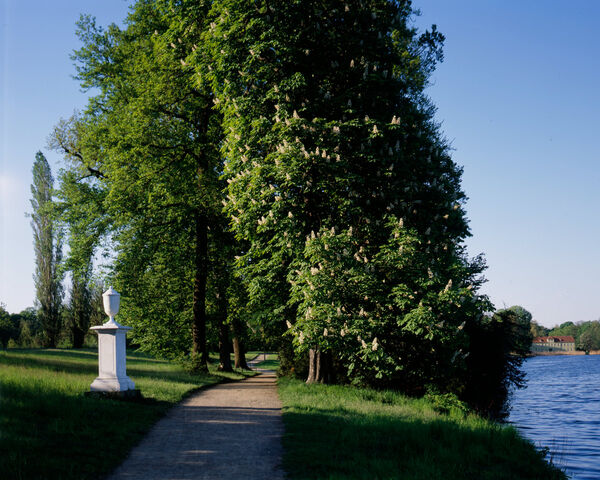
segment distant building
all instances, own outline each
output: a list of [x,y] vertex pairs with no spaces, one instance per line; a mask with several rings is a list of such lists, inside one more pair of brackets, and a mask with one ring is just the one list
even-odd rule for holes
[[551,352],[564,352],[575,351],[575,340],[573,336],[548,336],[546,337],[537,337],[533,339],[532,345],[531,349],[532,353]]

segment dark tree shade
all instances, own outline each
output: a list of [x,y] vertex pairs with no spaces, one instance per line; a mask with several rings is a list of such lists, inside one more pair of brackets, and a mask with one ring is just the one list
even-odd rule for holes
[[467,332],[471,343],[469,348],[470,354],[467,360],[467,374],[465,380],[465,388],[461,395],[467,403],[479,413],[497,419],[504,419],[508,414],[508,398],[511,387],[521,388],[525,386],[525,374],[520,368],[525,357],[530,352],[532,337],[529,323],[532,315],[520,306],[512,309],[501,310],[477,323],[470,323],[467,327]]

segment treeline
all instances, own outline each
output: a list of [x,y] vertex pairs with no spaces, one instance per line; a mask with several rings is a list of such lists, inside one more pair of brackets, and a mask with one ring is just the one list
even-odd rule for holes
[[17,347],[30,348],[35,348],[43,346],[43,332],[38,320],[36,310],[32,307],[26,309],[19,313],[10,314],[6,309],[4,305],[0,303],[0,348],[13,348]]
[[588,352],[592,350],[600,350],[600,320],[582,321],[576,323],[569,321],[555,326],[551,329],[541,326],[534,322],[531,325],[531,330],[534,337],[543,336],[573,336],[575,340],[576,349]]
[[[229,369],[230,337],[238,358],[243,358],[244,342],[257,340],[279,350],[284,373],[302,376],[309,382],[342,382],[398,389],[415,396],[430,392],[453,395],[484,414],[501,415],[509,385],[521,385],[520,362],[530,345],[529,324],[518,311],[509,309],[491,314],[493,306],[479,290],[485,265],[482,257],[469,258],[463,242],[470,234],[464,206],[466,197],[460,186],[462,170],[452,160],[448,144],[434,120],[435,109],[424,92],[436,63],[442,60],[443,35],[434,27],[421,33],[413,26],[414,12],[409,1],[355,0],[245,2],[236,0],[195,1],[139,0],[132,7],[124,28],[97,26],[93,18],[82,17],[77,30],[83,46],[73,54],[81,87],[93,93],[85,110],[56,124],[49,146],[65,155],[65,167],[61,172],[52,215],[63,224],[73,288],[86,289],[93,272],[93,257],[105,248],[112,260],[107,278],[122,294],[121,321],[134,327],[133,339],[145,352],[185,360],[196,370],[206,369],[210,338],[218,343],[222,369]],[[59,256],[51,241],[44,249]]]
[[[0,303],[0,349],[12,348],[69,347],[81,347],[85,345],[96,345],[96,335],[90,335],[86,330],[81,337],[81,341],[77,340],[81,334],[78,327],[81,323],[81,318],[77,318],[79,313],[69,304],[65,304],[58,310],[57,333],[51,345],[45,324],[41,320],[41,308],[29,307],[18,313],[9,313],[4,305]],[[98,287],[93,290],[93,298],[90,305],[91,309],[90,314],[86,320],[88,328],[93,325],[99,325],[106,320],[102,305],[101,291]]]

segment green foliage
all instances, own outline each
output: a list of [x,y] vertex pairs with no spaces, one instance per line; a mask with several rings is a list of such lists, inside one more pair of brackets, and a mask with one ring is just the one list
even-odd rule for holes
[[31,203],[32,209],[31,218],[34,240],[34,247],[36,266],[34,277],[36,292],[36,301],[39,307],[38,315],[44,334],[44,344],[51,347],[56,346],[61,327],[61,305],[63,293],[62,286],[62,272],[60,266],[62,258],[62,234],[54,217],[53,186],[53,179],[50,167],[42,152],[37,152],[32,170],[33,180],[31,187]]
[[18,324],[15,320],[6,310],[4,305],[0,303],[0,349],[6,348],[10,340],[14,341],[19,335],[19,331]]
[[584,351],[588,352],[592,350],[600,350],[600,321],[595,321],[593,322],[585,322],[579,325],[579,328],[577,334],[577,348]]
[[452,412],[455,417],[459,411],[466,415],[469,411],[469,407],[454,394],[452,393],[440,393],[434,389],[431,389],[424,397],[427,402],[429,402],[434,410],[439,413],[448,414]]
[[55,127],[49,139],[49,147],[64,154],[68,168],[60,171],[59,178],[60,186],[57,193],[56,216],[63,225],[67,236],[68,254],[62,269],[71,273],[71,288],[69,294],[69,303],[65,310],[65,329],[68,330],[71,344],[76,348],[82,347],[91,322],[93,311],[94,289],[102,288],[92,280],[93,270],[93,258],[108,230],[109,220],[105,213],[104,203],[107,191],[93,180],[93,175],[81,165],[83,158],[80,137],[84,134],[79,116],[75,114],[70,118],[59,122]]
[[[69,345],[75,348],[80,348],[84,346],[86,337],[90,334],[89,329],[92,325],[97,325],[103,323],[105,319],[102,296],[102,284],[89,279],[89,274],[82,278],[73,273],[69,303],[64,309],[64,325],[68,333],[69,341]],[[91,258],[89,258],[89,265],[91,271]],[[85,280],[86,276],[89,280]]]
[[573,322],[569,321],[565,322],[559,326],[555,326],[554,328],[549,331],[548,336],[573,336],[577,342],[579,331],[579,327]]
[[531,347],[531,343],[533,339],[531,331],[532,314],[521,306],[518,305],[497,311],[496,314],[501,316],[507,314],[510,321],[511,330],[506,333],[510,336],[512,344],[512,352],[516,354],[524,354],[530,351]]
[[[209,256],[210,243],[223,243],[221,209],[220,158],[217,151],[220,140],[220,122],[213,112],[211,92],[196,82],[195,72],[185,65],[184,56],[196,48],[199,34],[204,29],[207,6],[193,2],[181,2],[177,7],[166,1],[139,1],[132,8],[123,30],[113,25],[104,30],[90,17],[81,17],[78,34],[84,45],[73,55],[82,87],[100,92],[91,98],[85,112],[57,125],[52,144],[63,153],[70,163],[63,175],[62,189],[66,218],[82,260],[73,261],[73,266],[83,266],[103,234],[114,253],[111,281],[123,294],[121,320],[134,327],[135,341],[146,351],[174,358],[192,351],[199,352],[206,364],[206,319],[215,303],[209,297],[216,295],[217,282],[208,285],[208,276],[213,266],[229,261],[220,254]],[[94,239],[88,244],[83,243],[84,238]]]
[[578,326],[574,323],[569,321],[562,324],[551,329],[548,333],[549,336],[573,336],[577,340],[579,332]]
[[297,349],[301,351],[318,344],[320,349],[333,352],[346,368],[345,375],[355,382],[395,386],[411,392],[421,391],[424,385],[434,384],[444,388],[453,388],[452,382],[463,366],[461,351],[466,345],[464,322],[478,313],[479,301],[473,293],[473,284],[464,285],[471,276],[467,264],[457,261],[450,270],[432,261],[425,242],[419,241],[417,231],[408,229],[392,216],[383,230],[388,232],[388,242],[378,249],[370,243],[363,243],[351,228],[338,234],[333,231],[319,233],[307,240],[305,252],[306,264],[292,278],[292,300],[297,302],[299,312],[304,312],[292,329]]
[[482,257],[468,259],[463,241],[470,235],[460,183],[462,171],[450,158],[450,148],[434,119],[434,110],[424,91],[436,63],[442,60],[443,35],[436,30],[417,32],[411,3],[374,0],[344,4],[332,0],[276,1],[260,4],[241,0],[195,1],[139,0],[133,4],[124,29],[112,25],[102,30],[90,17],[82,17],[78,32],[84,46],[73,55],[82,87],[95,91],[84,112],[58,124],[51,144],[64,153],[69,166],[61,175],[62,217],[68,229],[74,285],[71,324],[79,329],[86,310],[91,258],[102,242],[113,250],[111,281],[123,294],[121,320],[134,327],[134,340],[143,350],[186,361],[192,371],[206,367],[206,343],[221,344],[221,361],[229,358],[226,335],[229,323],[239,340],[248,324],[254,347],[278,347],[283,372],[309,373],[311,379],[334,379],[381,387],[392,386],[417,395],[435,387],[443,395],[469,393],[483,373],[472,359],[481,357],[479,340],[495,334],[494,371],[486,387],[495,394],[511,383],[519,383],[518,366],[506,352],[523,350],[526,341],[520,329],[528,321],[523,310],[488,318],[483,315],[493,307],[479,291],[485,266]]
[[466,340],[460,325],[484,312],[489,304],[476,294],[482,262],[466,260],[461,242],[469,233],[462,205],[465,197],[460,188],[460,169],[453,163],[433,117],[433,109],[423,92],[428,76],[441,56],[442,35],[435,29],[419,34],[411,25],[412,11],[409,4],[370,0],[345,8],[337,2],[274,2],[257,9],[253,4],[231,0],[213,3],[211,27],[204,42],[213,57],[209,72],[198,51],[189,57],[200,77],[211,77],[217,106],[223,114],[225,174],[228,184],[226,207],[236,238],[248,241],[248,247],[238,259],[238,274],[247,283],[250,306],[257,324],[267,326],[271,335],[289,332],[297,354],[310,350],[327,354],[337,360],[336,374],[365,383],[386,383],[421,390],[428,382],[445,382],[460,365]]
[[547,328],[540,325],[532,319],[530,326],[531,324],[531,333],[534,338],[537,337],[548,336],[550,329]]
[[592,350],[600,350],[600,320],[595,320],[593,321],[583,321],[575,323],[570,321],[566,322],[547,331],[547,333],[543,336],[572,336],[574,337],[577,349],[588,352]]
[[43,331],[38,318],[36,308],[30,307],[17,314],[11,314],[11,319],[17,327],[18,335],[14,339],[19,347],[24,348],[37,348],[42,346],[43,342]]

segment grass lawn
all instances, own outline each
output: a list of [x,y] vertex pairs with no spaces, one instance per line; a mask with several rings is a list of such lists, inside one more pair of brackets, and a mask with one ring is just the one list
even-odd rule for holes
[[[258,354],[262,355],[262,351],[260,352],[256,351],[252,351],[250,352],[246,352],[245,355],[246,361],[249,361],[254,359]],[[218,363],[219,361],[219,355],[220,354],[216,353],[214,354],[210,354],[210,357],[211,361]],[[231,361],[234,362],[235,358],[235,357],[234,353],[231,353],[230,356]]]
[[260,353],[256,359],[259,362],[254,365],[257,368],[273,370],[278,371],[280,364],[278,354],[274,353],[266,353],[266,355]]
[[279,391],[284,407],[283,419],[286,431],[283,442],[285,451],[284,466],[291,480],[306,479],[378,479],[437,480],[470,479],[475,480],[566,479],[564,473],[547,464],[531,443],[522,439],[514,428],[495,424],[474,416],[465,416],[457,411],[439,415],[425,399],[410,399],[391,391],[376,391],[345,386],[305,385],[302,381],[279,378]]
[[265,356],[267,361],[268,360],[277,360],[278,358],[278,354],[276,353],[272,353],[261,351],[252,351],[247,353],[246,354],[246,359],[249,360],[254,360],[256,357],[256,360],[260,360],[265,361]]
[[127,354],[127,373],[141,391],[144,398],[136,403],[83,396],[98,373],[97,352],[90,350],[57,350],[11,350],[0,352],[0,476],[1,480],[26,479],[75,479],[79,480],[100,478],[119,464],[130,450],[168,409],[192,391],[223,380],[244,378],[241,373],[227,374],[213,371],[208,375],[189,375],[178,365],[139,354]]
[[262,361],[256,364],[255,367],[263,369],[276,370],[278,369],[280,364],[279,360],[275,359],[267,359],[266,361]]

